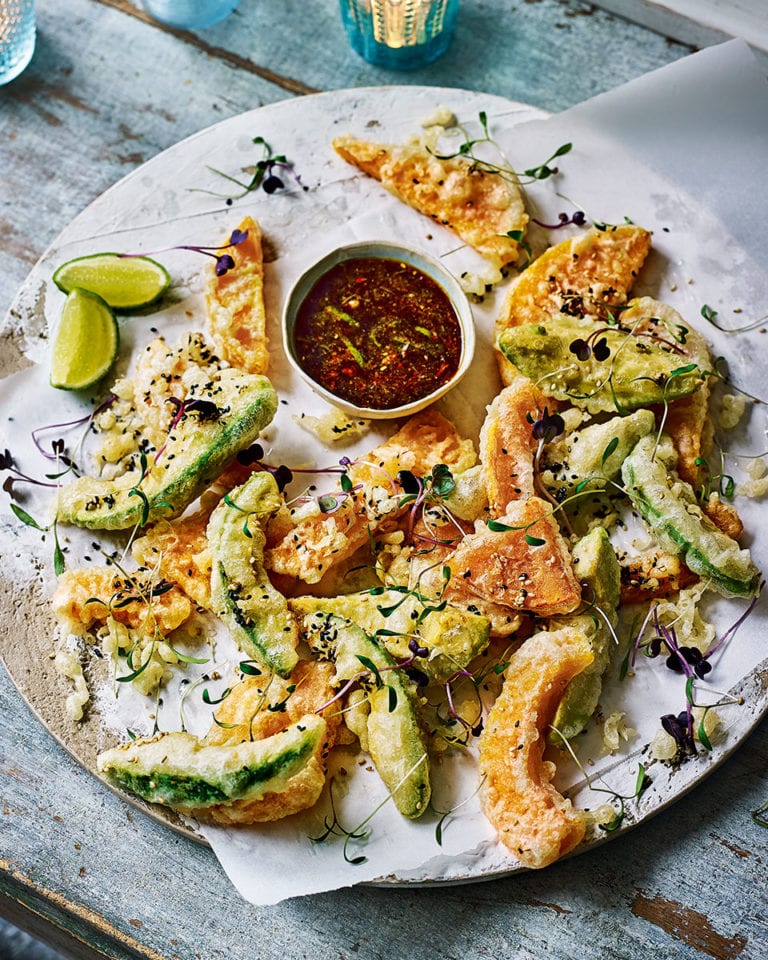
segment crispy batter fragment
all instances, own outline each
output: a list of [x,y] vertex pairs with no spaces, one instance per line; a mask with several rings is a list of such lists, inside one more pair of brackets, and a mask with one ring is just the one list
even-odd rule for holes
[[59,620],[73,633],[81,633],[105,622],[109,616],[130,628],[153,635],[158,631],[163,634],[172,632],[189,618],[192,612],[192,606],[188,598],[175,587],[156,594],[160,579],[155,574],[139,573],[127,578],[112,566],[90,566],[84,568],[67,570],[59,576],[52,601],[53,609]]
[[671,439],[678,455],[677,472],[681,479],[695,487],[700,483],[702,471],[698,459],[706,455],[708,444],[709,403],[710,389],[708,381],[704,381],[696,392],[670,403],[664,421],[664,431]]
[[743,523],[736,509],[732,504],[722,501],[717,493],[712,493],[708,499],[702,505],[703,511],[722,532],[733,539],[738,541],[744,533]]
[[498,175],[481,170],[462,157],[441,160],[421,145],[407,144],[402,146],[359,140],[349,135],[333,140],[334,149],[341,157],[375,179],[401,200],[455,233],[497,267],[516,261],[518,254],[518,242],[506,234],[526,229],[528,220],[519,186]]
[[463,470],[474,464],[476,457],[471,441],[462,439],[449,421],[436,412],[427,410],[410,418],[396,434],[350,467],[348,473],[353,488],[346,496],[339,490],[337,510],[325,514],[318,509],[308,514],[302,514],[295,524],[283,512],[268,528],[269,547],[265,553],[266,568],[275,574],[297,578],[308,584],[318,583],[331,569],[346,560],[368,541],[371,534],[395,523],[402,510],[399,506],[401,491],[395,480],[400,470],[409,470],[418,476],[426,474],[435,463],[445,463],[453,470]]
[[209,277],[206,292],[206,300],[212,338],[221,357],[245,373],[266,374],[269,364],[268,341],[266,333],[266,314],[264,304],[264,282],[261,227],[250,217],[246,217],[239,225],[238,230],[249,233],[244,241],[227,251],[235,262],[235,267],[218,277],[213,271]]
[[172,521],[160,521],[149,528],[144,536],[135,540],[132,546],[132,553],[138,563],[150,569],[156,569],[166,579],[173,580],[196,605],[206,609],[210,609],[210,583],[212,560],[206,533],[207,523],[218,498],[213,496],[204,497],[199,511]]
[[679,557],[671,555],[659,549],[626,560],[621,563],[621,604],[643,603],[655,599],[665,599],[675,595],[682,589],[698,581],[698,576],[690,571]]
[[[334,673],[334,666],[329,662],[299,661],[288,681],[275,676],[262,678],[248,677],[235,686],[217,711],[216,718],[204,740],[206,744],[216,745],[263,739],[281,731],[322,706],[335,695],[330,681]],[[309,808],[317,802],[325,784],[327,756],[336,740],[341,721],[338,705],[332,705],[321,712],[327,724],[326,736],[316,754],[302,771],[289,780],[285,792],[269,793],[256,800],[244,800],[215,806],[205,811],[207,817],[224,825],[232,825],[275,821]]]
[[[643,228],[626,224],[599,229],[594,228],[551,247],[540,256],[513,282],[506,302],[496,322],[496,338],[509,326],[538,322],[561,313],[579,316],[605,317],[604,308],[624,303],[650,249],[651,233]],[[511,363],[497,350],[497,356],[502,382],[508,385],[518,373]]]
[[585,836],[586,816],[560,795],[551,783],[555,770],[554,764],[543,759],[547,732],[567,684],[592,662],[593,657],[588,640],[572,627],[539,633],[526,640],[510,659],[501,693],[492,708],[480,740],[479,772],[483,783],[483,800],[485,812],[503,842],[527,867],[536,868],[547,866],[576,847]]

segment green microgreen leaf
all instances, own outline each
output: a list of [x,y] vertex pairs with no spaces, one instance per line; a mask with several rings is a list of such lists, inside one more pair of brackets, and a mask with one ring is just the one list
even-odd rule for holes
[[494,532],[505,532],[520,529],[519,527],[508,525],[496,520],[490,519],[487,524],[488,529]]
[[136,487],[129,490],[129,496],[139,496],[142,502],[142,507],[141,518],[138,526],[144,526],[148,523],[150,508],[149,501],[145,493]]
[[209,658],[205,657],[201,658],[196,658],[182,653],[174,647],[166,640],[165,642],[167,643],[170,649],[179,660],[184,663],[197,664],[204,664],[209,662]]
[[228,686],[218,698],[212,698],[209,693],[207,686],[202,692],[202,701],[208,705],[216,705],[222,702],[231,694],[231,688]]
[[253,676],[260,676],[263,674],[263,670],[257,665],[255,661],[246,660],[244,661],[240,661],[238,665],[240,672],[246,675]]
[[15,503],[11,502],[10,505],[11,510],[22,523],[35,529],[42,532],[46,532],[48,528],[42,526],[24,510]]
[[373,674],[377,688],[384,686],[379,669],[371,659],[361,654],[357,654],[356,657],[367,670]]
[[536,537],[530,534],[525,534],[525,541],[528,545],[533,546],[543,546],[546,542],[544,539]]
[[604,450],[602,456],[602,464],[604,467],[606,462],[615,451],[617,449],[619,441],[618,437],[613,437]]
[[759,827],[768,828],[768,801],[765,802],[756,809],[751,812],[752,819]]

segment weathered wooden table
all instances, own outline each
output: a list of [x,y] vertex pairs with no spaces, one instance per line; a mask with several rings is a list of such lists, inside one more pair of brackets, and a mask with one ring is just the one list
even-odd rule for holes
[[[0,866],[0,913],[74,957],[239,958],[503,958],[758,958],[768,956],[767,834],[749,816],[768,796],[768,721],[721,769],[662,815],[608,845],[539,873],[460,888],[358,888],[257,909],[239,900],[210,851],[134,811],[75,764],[42,728],[0,668]],[[262,104],[321,90],[396,83],[458,86],[501,95],[557,111],[689,53],[687,48],[574,0],[463,0],[459,26],[450,54],[427,69],[398,75],[368,66],[351,52],[342,33],[336,0],[242,1],[234,16],[198,35],[156,25],[130,0],[38,0],[39,41],[33,62],[23,76],[0,91],[0,308],[5,311],[28,270],[67,222],[114,181],[164,148],[204,126]]]

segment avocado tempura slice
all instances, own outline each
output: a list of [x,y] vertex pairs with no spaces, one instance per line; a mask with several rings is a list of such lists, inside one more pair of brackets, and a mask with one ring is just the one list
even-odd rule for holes
[[179,516],[220,474],[237,453],[251,445],[273,418],[277,408],[277,395],[270,381],[264,376],[243,375],[232,369],[224,369],[219,375],[192,386],[182,405],[186,410],[172,428],[164,446],[158,453],[143,458],[144,468],[142,475],[135,471],[113,480],[79,477],[60,491],[57,511],[58,521],[92,529],[119,530]]

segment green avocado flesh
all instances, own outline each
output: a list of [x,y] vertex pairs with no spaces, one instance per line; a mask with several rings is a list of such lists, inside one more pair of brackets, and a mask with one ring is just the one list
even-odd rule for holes
[[150,802],[185,808],[203,808],[242,799],[256,799],[267,793],[282,792],[289,780],[304,768],[315,753],[325,735],[326,723],[320,716],[308,715],[295,724],[266,739],[230,745],[207,745],[191,734],[180,732],[163,734],[151,740],[138,740],[101,753],[97,761],[98,769],[114,784]]
[[681,556],[689,569],[707,581],[715,591],[726,597],[751,597],[757,592],[761,578],[760,572],[752,562],[748,550],[740,548],[738,543],[718,529],[700,508],[690,485],[672,476],[658,457],[654,456],[656,441],[652,435],[639,440],[622,467],[622,477],[632,504],[651,529],[662,547],[675,555]]
[[[408,818],[418,818],[426,811],[431,795],[427,742],[420,726],[414,685],[402,670],[393,669],[395,662],[388,652],[354,623],[333,614],[319,611],[305,616],[303,623],[303,634],[314,654],[334,662],[336,669],[335,684],[339,685],[358,677],[366,693],[369,710],[367,729],[369,752],[378,772],[391,794],[399,812]],[[380,686],[364,661],[372,663],[379,672]]]
[[602,686],[602,680],[616,646],[613,631],[618,619],[617,613],[620,596],[620,568],[614,549],[604,528],[598,526],[575,544],[572,552],[576,576],[584,586],[585,613],[555,620],[555,628],[571,625],[581,630],[589,639],[594,655],[593,663],[571,680],[559,705],[552,725],[558,733],[550,732],[549,743],[562,746],[562,738],[571,739],[583,730],[597,708]]
[[[705,351],[703,356],[677,353],[660,344],[669,338],[641,336],[622,327],[599,325],[592,320],[559,315],[539,323],[530,323],[508,328],[499,336],[498,346],[505,357],[526,376],[535,381],[545,394],[593,412],[629,410],[673,400],[692,393],[700,387],[708,359]],[[604,338],[611,353],[603,360],[596,359],[593,350],[585,360],[579,359],[570,347],[580,340],[592,344]],[[692,364],[691,372],[678,373]]]
[[58,507],[58,521],[92,529],[119,530],[177,516],[215,480],[238,452],[250,446],[273,418],[277,408],[277,395],[267,377],[240,374],[226,368],[216,380],[208,380],[193,394],[193,398],[211,405],[205,414],[198,413],[191,407],[169,434],[167,442],[159,455],[149,458],[144,478],[133,473],[125,474],[115,481],[82,476],[60,490]]
[[263,564],[265,537],[263,525],[280,507],[282,499],[274,477],[265,471],[253,474],[244,484],[232,491],[217,506],[210,517],[207,534],[212,554],[211,599],[212,609],[228,627],[238,647],[250,657],[284,677],[289,676],[297,661],[298,630],[285,598],[272,586]]
[[[489,622],[487,618],[447,605],[442,609],[429,612],[418,622],[425,606],[415,598],[390,589],[379,593],[365,592],[345,595],[333,598],[300,597],[289,600],[290,608],[300,616],[316,612],[332,613],[345,618],[360,626],[367,634],[376,636],[377,642],[386,648],[393,657],[404,659],[410,657],[409,642],[416,635],[420,644],[429,650],[428,656],[419,659],[415,665],[432,679],[444,682],[458,670],[466,668],[473,659],[487,647],[489,639]],[[389,631],[386,635],[376,631]]]

